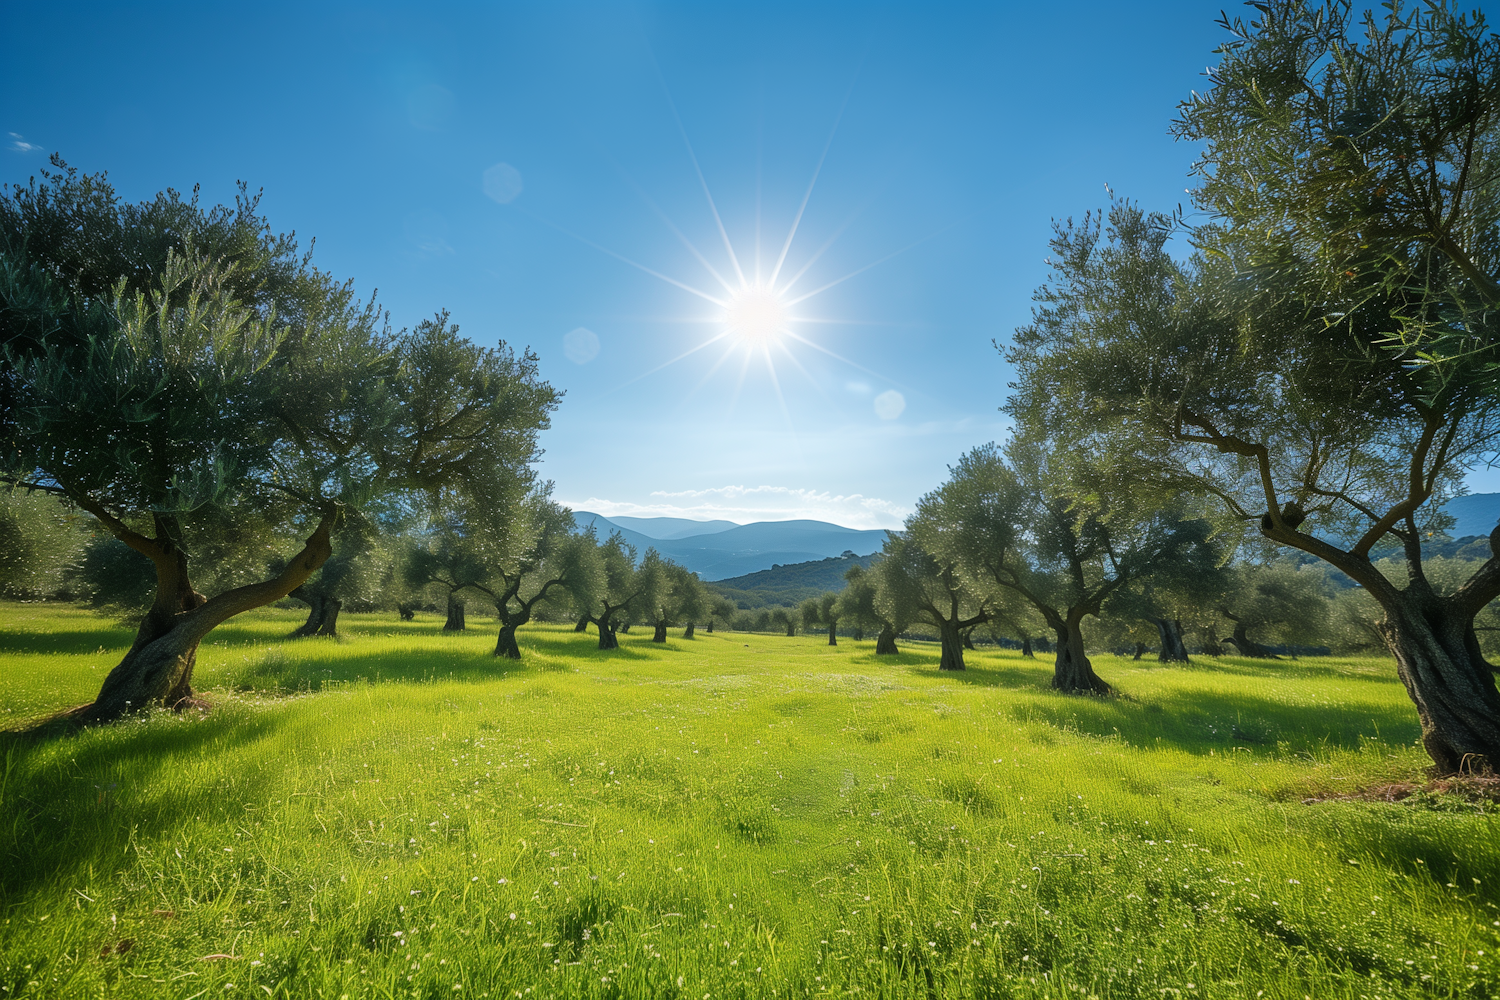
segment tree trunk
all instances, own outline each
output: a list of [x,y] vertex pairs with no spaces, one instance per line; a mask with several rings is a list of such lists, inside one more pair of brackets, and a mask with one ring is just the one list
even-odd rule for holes
[[1031,636],[1023,636],[1021,654],[1024,658],[1034,658],[1034,654]]
[[963,637],[960,630],[952,625],[945,622],[939,626],[941,651],[939,670],[965,670]]
[[[705,630],[707,634],[714,634],[714,619],[710,618],[707,623]],[[691,631],[691,624],[689,627]]]
[[877,638],[875,653],[879,655],[891,655],[898,654],[899,650],[896,643],[896,633],[888,626],[883,626]]
[[628,634],[631,627],[631,623],[627,622],[622,625],[618,627],[618,632]]
[[163,535],[160,518],[157,539],[147,539],[116,523],[105,522],[118,537],[153,559],[157,572],[157,600],[144,617],[132,647],[106,677],[94,702],[65,713],[70,720],[84,724],[108,722],[135,711],[160,706],[181,710],[196,705],[191,682],[198,646],[203,637],[224,621],[247,610],[276,602],[304,583],[332,555],[330,535],[338,519],[337,511],[327,514],[296,556],[272,579],[228,590],[208,600],[194,590],[189,582],[187,556]]
[[796,631],[795,623],[789,622],[786,626],[786,637],[795,637]]
[[450,593],[447,602],[447,617],[442,631],[461,631],[466,630],[465,619],[465,603]]
[[618,648],[618,641],[615,626],[607,620],[601,619],[598,623],[598,650],[610,650]]
[[575,632],[585,632],[590,623],[590,618],[584,617],[579,619],[575,626]]
[[1247,625],[1240,623],[1236,623],[1233,632],[1232,637],[1227,640],[1233,643],[1241,656],[1249,658],[1270,659],[1280,659],[1270,649],[1250,639],[1247,634]]
[[1187,651],[1182,639],[1180,622],[1163,617],[1151,620],[1157,628],[1161,641],[1161,647],[1158,660],[1164,663],[1168,662],[1185,663],[1190,662]]
[[1135,645],[1133,660],[1137,661],[1141,660],[1148,647],[1147,647],[1145,643],[1137,641]]
[[[683,635],[683,639],[691,639],[695,638],[695,623],[689,621],[686,626]],[[711,622],[708,631],[711,632]]]
[[837,622],[831,622],[828,627],[828,645],[833,646],[837,646]]
[[397,609],[401,621],[410,621],[414,619],[415,613],[415,607],[407,604],[399,604]]
[[1213,631],[1206,632],[1206,640],[1201,649],[1202,653],[1213,657],[1217,657],[1223,655],[1223,649]]
[[654,643],[665,643],[667,640],[667,625],[665,621],[660,620],[655,623],[653,636],[651,641]]
[[325,600],[323,620],[319,626],[317,634],[333,637],[337,637],[337,620],[342,607],[342,600],[329,598]]
[[856,641],[862,641],[864,638],[864,631],[861,625],[856,625],[853,631],[852,638]]
[[1493,772],[1500,763],[1500,698],[1493,670],[1480,652],[1471,619],[1455,611],[1450,602],[1430,592],[1413,593],[1417,585],[1392,599],[1378,628],[1397,662],[1398,673],[1417,709],[1422,730],[1422,741],[1439,774]]
[[968,628],[961,631],[962,643],[962,649],[974,651],[975,647],[972,640],[972,634],[973,628]]
[[326,599],[322,594],[309,590],[303,585],[286,596],[306,602],[310,609],[305,622],[290,634],[291,638],[309,637],[317,634],[322,626],[326,612]]
[[1079,621],[1070,615],[1065,627],[1057,633],[1057,652],[1052,686],[1058,690],[1069,693],[1110,694],[1112,688],[1096,675],[1086,654]]
[[521,655],[516,638],[516,625],[510,624],[503,624],[500,630],[494,655],[498,657],[503,657],[515,660],[521,659]]

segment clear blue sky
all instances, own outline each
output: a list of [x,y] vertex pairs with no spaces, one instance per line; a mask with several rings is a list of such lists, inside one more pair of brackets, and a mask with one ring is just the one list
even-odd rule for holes
[[[1220,4],[781,4],[63,5],[5,2],[0,15],[0,180],[23,181],[55,150],[84,171],[105,170],[129,199],[200,183],[207,200],[230,200],[238,178],[266,191],[262,207],[275,227],[317,240],[316,263],[378,295],[401,326],[446,307],[473,340],[536,349],[546,377],[568,392],[543,445],[558,499],[595,512],[747,520],[814,517],[857,527],[893,527],[963,451],[1006,433],[999,412],[1011,374],[991,345],[1028,317],[1032,290],[1043,280],[1050,221],[1103,205],[1106,186],[1155,208],[1181,202],[1195,151],[1166,134],[1176,103],[1192,92],[1221,35],[1213,22]],[[803,273],[780,302],[728,294],[742,286],[704,191],[709,190],[746,283],[768,279],[820,161],[822,165],[776,285]]]

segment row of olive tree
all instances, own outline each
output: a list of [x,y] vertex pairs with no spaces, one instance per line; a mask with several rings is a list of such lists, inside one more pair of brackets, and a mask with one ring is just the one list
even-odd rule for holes
[[[1176,134],[1202,145],[1193,202],[1206,221],[1196,225],[1117,200],[1108,211],[1058,225],[1034,317],[1004,350],[1019,376],[1006,410],[1017,422],[1011,441],[970,451],[887,544],[868,588],[858,575],[840,603],[879,624],[883,646],[913,622],[937,630],[944,669],[962,669],[965,631],[1003,620],[1044,623],[1058,641],[1054,686],[1065,691],[1108,692],[1085,652],[1082,624],[1111,606],[1155,621],[1165,655],[1186,656],[1177,614],[1169,613],[1253,530],[1265,543],[1299,551],[1346,575],[1379,610],[1372,628],[1392,654],[1420,718],[1424,745],[1440,772],[1487,768],[1500,761],[1500,693],[1478,638],[1475,621],[1500,594],[1500,527],[1490,537],[1490,554],[1461,579],[1432,573],[1422,543],[1451,524],[1440,511],[1471,469],[1500,460],[1500,44],[1481,15],[1438,4],[1355,13],[1350,4],[1273,0],[1255,5],[1259,20],[1224,19],[1230,35],[1206,90],[1182,104]],[[1264,652],[1252,639],[1253,603],[1242,598],[1238,609],[1220,605],[1242,653]],[[1177,233],[1189,237],[1191,253],[1174,257],[1169,243]],[[1399,575],[1381,557],[1392,543],[1400,550]],[[1279,585],[1265,578],[1251,586],[1264,598]]]
[[593,525],[577,531],[571,512],[549,499],[550,484],[537,484],[520,504],[503,510],[486,504],[463,503],[432,519],[429,530],[415,533],[403,572],[408,585],[416,588],[436,586],[449,595],[449,628],[462,628],[450,608],[465,596],[478,596],[494,607],[501,624],[495,655],[520,658],[515,632],[545,610],[549,616],[578,620],[580,631],[593,624],[598,633],[600,650],[618,647],[617,633],[638,622],[652,626],[654,642],[666,642],[668,627],[683,626],[684,638],[693,639],[699,623],[712,630],[715,617],[722,619],[734,609],[710,593],[698,576],[650,549],[641,556],[616,533],[600,541]]

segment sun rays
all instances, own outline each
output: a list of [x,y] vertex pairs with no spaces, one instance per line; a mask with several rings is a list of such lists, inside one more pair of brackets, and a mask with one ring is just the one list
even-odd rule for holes
[[[783,238],[766,241],[762,228],[760,181],[757,175],[753,235],[738,248],[670,94],[667,102],[712,223],[719,247],[700,247],[670,215],[615,163],[623,179],[701,268],[698,280],[665,267],[651,266],[563,226],[533,215],[537,221],[664,283],[713,305],[714,311],[670,318],[706,327],[704,339],[608,389],[611,394],[656,375],[697,355],[708,359],[700,378],[682,394],[684,403],[727,369],[734,374],[733,388],[725,397],[732,412],[748,383],[763,379],[789,425],[793,424],[784,375],[794,371],[826,398],[827,388],[797,355],[808,350],[894,386],[901,382],[852,360],[817,339],[812,329],[821,326],[890,326],[848,318],[807,315],[797,307],[930,239],[936,232],[802,292],[793,289],[804,282],[864,210],[862,206],[833,228],[810,253],[800,254],[796,250],[845,109],[841,106]],[[774,252],[774,260],[763,260],[763,245]]]

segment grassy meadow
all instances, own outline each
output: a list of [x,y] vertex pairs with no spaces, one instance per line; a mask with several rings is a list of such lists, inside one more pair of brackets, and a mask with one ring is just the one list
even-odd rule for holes
[[[216,708],[203,718],[163,714],[55,739],[6,738],[0,787],[0,997],[542,998],[943,997],[1359,998],[1500,996],[1500,831],[1492,806],[1455,794],[1420,793],[1395,803],[1355,795],[1388,783],[1424,780],[1414,714],[1388,660],[1323,659],[1265,664],[1229,657],[1170,668],[1101,655],[1095,666],[1123,695],[1103,701],[1051,693],[1049,657],[981,649],[963,674],[940,674],[936,647],[908,643],[901,657],[875,658],[872,642],[722,633],[654,646],[638,627],[610,654],[564,626],[523,629],[521,664],[492,659],[494,625],[473,617],[469,634],[443,635],[436,617],[342,616],[343,638],[282,641],[301,616],[267,609],[221,627],[202,649],[196,679]],[[131,631],[71,606],[0,604],[0,726],[9,727],[90,698],[131,637]]]

